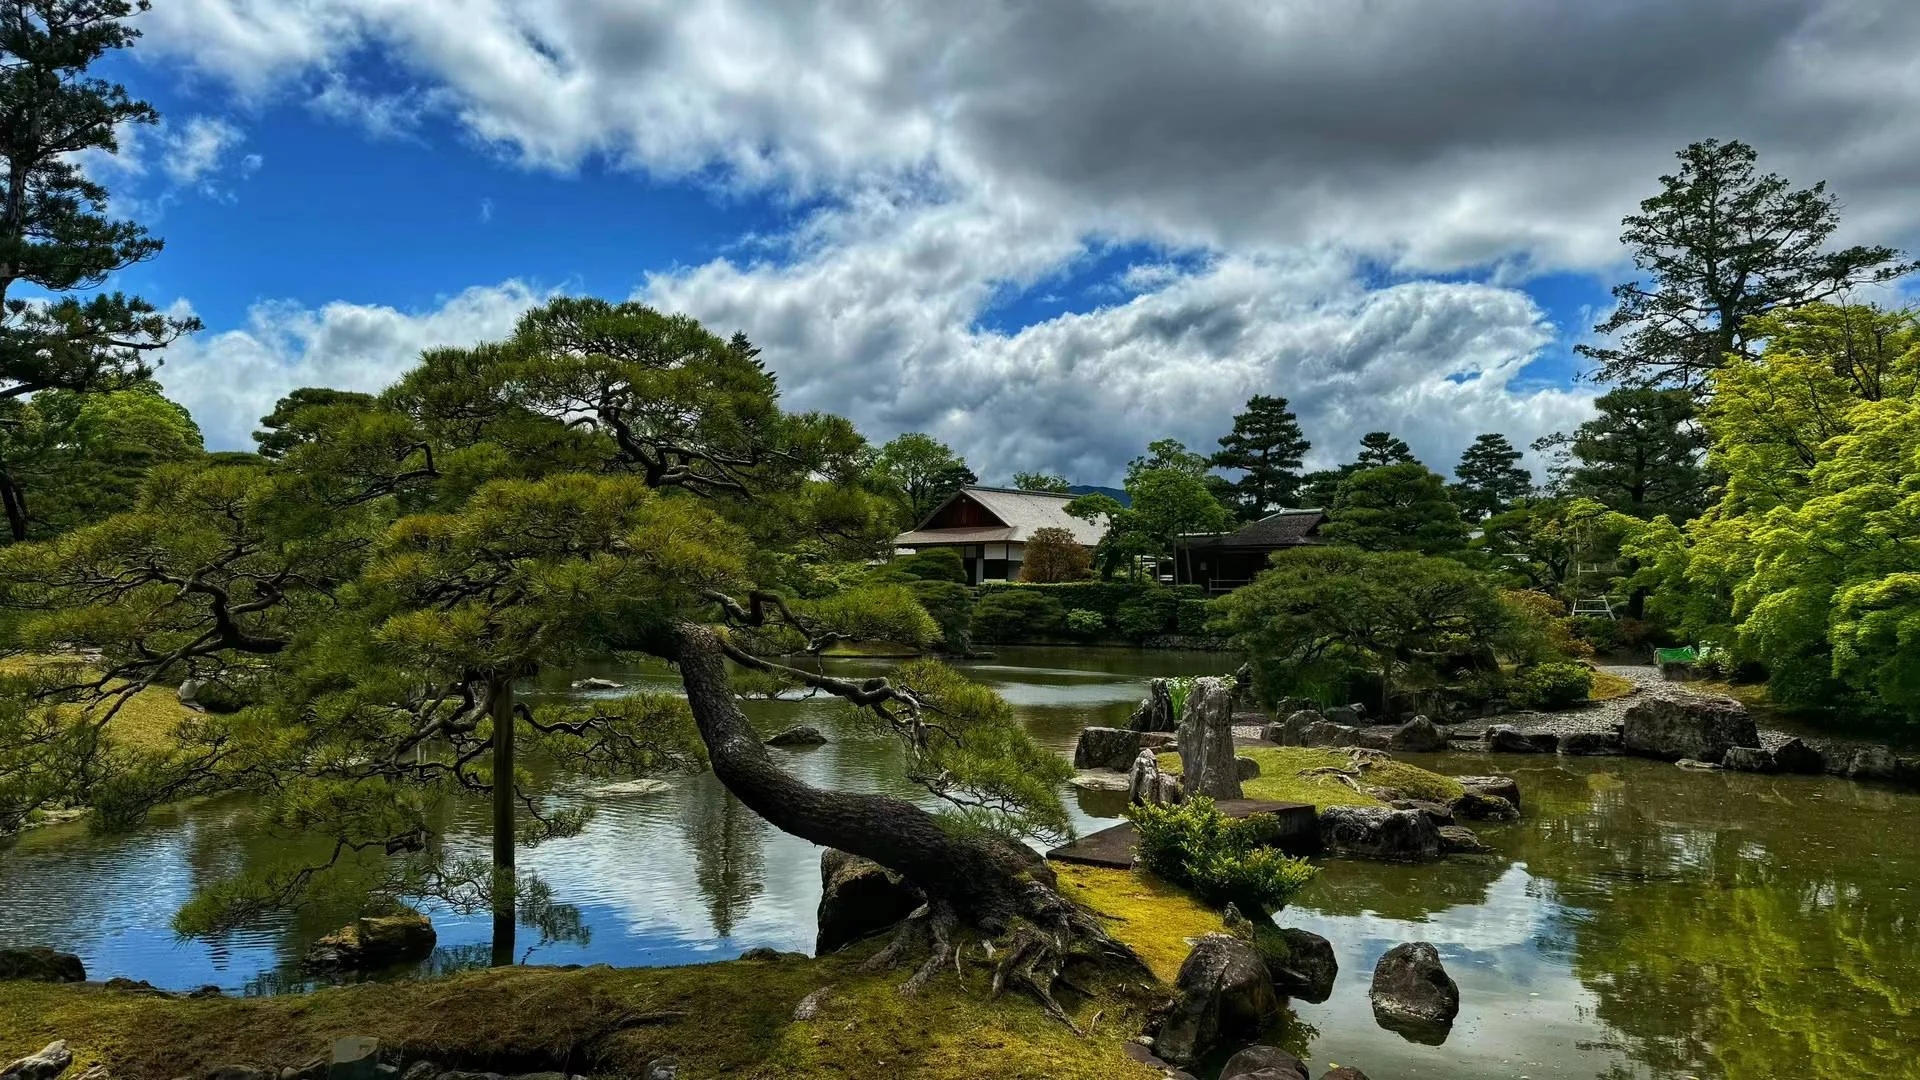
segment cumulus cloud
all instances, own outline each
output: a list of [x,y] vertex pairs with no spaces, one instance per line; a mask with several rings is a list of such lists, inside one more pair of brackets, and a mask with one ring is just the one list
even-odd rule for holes
[[322,386],[371,392],[387,387],[416,362],[422,350],[442,346],[462,346],[506,335],[520,314],[552,294],[517,280],[496,285],[470,288],[426,311],[403,312],[392,307],[335,302],[315,309],[280,301],[253,306],[244,327],[182,340],[167,348],[158,378],[171,397],[186,406],[199,423],[210,449],[251,449],[250,432],[281,396],[301,386]]
[[[238,127],[218,117],[196,116],[189,119],[177,130],[163,131],[161,139],[163,149],[160,164],[162,171],[172,182],[182,185],[200,185],[225,166],[228,153],[243,141],[244,135]],[[240,167],[248,173],[258,168],[259,155],[249,155]]]

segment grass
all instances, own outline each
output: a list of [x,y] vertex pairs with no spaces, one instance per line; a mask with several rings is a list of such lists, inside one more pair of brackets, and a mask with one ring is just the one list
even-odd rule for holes
[[1745,683],[1737,684],[1719,680],[1700,680],[1677,684],[1684,690],[1730,697],[1750,707],[1764,707],[1772,704],[1767,686],[1763,683]]
[[1615,700],[1625,697],[1634,692],[1636,685],[1633,681],[1623,676],[1610,672],[1595,670],[1592,675],[1592,682],[1588,700],[1599,702]]
[[[1261,776],[1242,784],[1247,798],[1311,804],[1317,808],[1333,806],[1383,806],[1385,801],[1353,789],[1333,775],[1309,776],[1300,775],[1316,768],[1348,768],[1349,753],[1346,749],[1295,747],[1251,747],[1239,749],[1239,755],[1251,758],[1260,766]],[[1464,789],[1453,779],[1400,761],[1389,761],[1367,768],[1363,782],[1368,786],[1392,789],[1406,797],[1447,803],[1463,794]],[[1160,769],[1177,774],[1182,766],[1177,752],[1159,754]]]
[[[173,733],[183,721],[199,715],[180,703],[174,687],[152,686],[134,695],[115,715],[106,730],[116,744],[142,754],[164,754],[176,748]],[[60,661],[52,657],[25,655],[0,658],[0,673],[19,673]]]
[[1062,893],[1107,917],[1107,932],[1139,953],[1160,980],[1171,985],[1195,938],[1225,930],[1220,913],[1199,901],[1184,890],[1138,869],[1124,870],[1059,863],[1055,865]]

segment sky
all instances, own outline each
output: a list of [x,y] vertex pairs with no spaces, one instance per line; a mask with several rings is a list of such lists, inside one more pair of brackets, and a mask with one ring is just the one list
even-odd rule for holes
[[204,320],[206,331],[168,349],[159,378],[219,449],[239,449],[279,395],[303,385],[379,390],[427,348],[501,337],[526,308],[567,292],[690,312],[723,336],[744,330],[779,374],[788,406],[846,414],[875,442],[915,429],[947,441],[989,482],[1034,468],[1110,484],[1151,439],[1170,436],[1209,451],[1251,394],[1289,397],[1313,443],[1310,468],[1351,460],[1363,432],[1390,429],[1443,472],[1478,432],[1503,432],[1519,446],[1590,416],[1596,393],[1571,350],[1610,309],[1609,285],[1632,275],[1618,226],[1691,140],[1740,138],[1798,186],[1825,179],[1845,205],[1841,240],[1920,248],[1920,202],[1910,193],[1920,150],[1920,5],[1908,0],[1444,0],[1221,0],[1195,5],[1126,0],[936,3],[827,0],[156,0],[137,46],[102,66],[163,112],[163,126],[128,132],[118,156],[87,165],[168,246],[113,284]]

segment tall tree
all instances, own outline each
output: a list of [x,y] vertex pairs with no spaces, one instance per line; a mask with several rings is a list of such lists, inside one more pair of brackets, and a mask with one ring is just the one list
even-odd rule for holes
[[[1148,458],[1137,459],[1127,478],[1128,507],[1102,492],[1082,496],[1067,505],[1067,512],[1082,519],[1106,522],[1106,531],[1094,554],[1104,574],[1110,577],[1142,558],[1162,559],[1176,554],[1182,535],[1222,531],[1232,521],[1232,514],[1215,498],[1204,474],[1204,460],[1189,454],[1174,440],[1155,442]],[[1156,459],[1170,464],[1150,466],[1145,463]]]
[[1032,472],[1015,472],[1013,480],[1015,488],[1024,491],[1055,493],[1063,494],[1068,492],[1070,485],[1066,478],[1062,475],[1040,471]]
[[1444,480],[1418,463],[1404,463],[1357,471],[1342,481],[1321,534],[1331,543],[1352,545],[1374,551],[1411,551],[1435,554],[1459,550],[1465,545],[1469,529],[1448,495]]
[[[50,388],[83,393],[124,388],[149,377],[152,355],[179,336],[201,327],[197,319],[164,316],[145,300],[117,292],[95,292],[114,273],[158,255],[163,244],[135,222],[108,216],[108,190],[85,175],[77,161],[84,151],[116,153],[119,127],[157,124],[158,115],[149,104],[131,98],[123,86],[87,76],[86,70],[109,53],[129,46],[139,35],[124,20],[149,6],[144,0],[9,0],[0,6],[0,211],[0,400],[19,399]],[[9,485],[4,492],[9,527],[14,540],[25,539],[29,517],[25,490]],[[11,295],[19,283],[45,296]]]
[[1232,431],[1219,440],[1220,449],[1209,459],[1212,467],[1240,471],[1240,476],[1229,485],[1230,501],[1244,518],[1257,518],[1282,508],[1294,506],[1298,498],[1303,457],[1310,445],[1285,397],[1255,395],[1235,418]]
[[977,483],[977,476],[947,445],[923,433],[904,433],[882,446],[876,462],[877,470],[884,483],[896,491],[908,528],[918,524],[963,486]]
[[1672,387],[1696,393],[1707,391],[1707,378],[1731,354],[1749,355],[1753,338],[1744,323],[1752,317],[1834,297],[1855,286],[1890,281],[1919,266],[1891,247],[1863,245],[1828,251],[1828,241],[1839,225],[1839,202],[1821,183],[1796,191],[1780,175],[1756,173],[1757,152],[1743,142],[1706,140],[1679,151],[1680,171],[1660,177],[1662,191],[1640,203],[1640,212],[1624,218],[1621,239],[1647,278],[1615,285],[1616,310],[1594,330],[1618,338],[1617,346],[1579,345],[1577,351],[1599,363],[1595,378],[1640,387]]
[[[0,401],[0,491],[9,509],[28,516],[25,530],[31,538],[46,538],[132,508],[147,473],[160,464],[193,460],[203,455],[201,433],[184,408],[162,396],[158,386],[148,381],[124,390],[84,394],[58,389],[45,390],[24,401]],[[38,491],[29,512],[23,492]]]
[[251,433],[260,455],[270,459],[282,458],[296,446],[310,438],[319,425],[317,417],[309,413],[303,420],[302,414],[312,409],[334,408],[363,409],[373,405],[375,398],[370,394],[319,387],[302,387],[294,390],[277,401],[272,413],[260,418],[261,429]]
[[1361,440],[1362,448],[1354,464],[1357,468],[1366,469],[1417,462],[1408,444],[1387,432],[1377,431],[1365,434]]
[[1477,522],[1504,512],[1532,491],[1532,475],[1518,464],[1522,455],[1503,434],[1487,433],[1478,436],[1473,444],[1464,451],[1455,472],[1456,481],[1450,489],[1454,501],[1469,521]]
[[1680,522],[1695,516],[1706,507],[1712,480],[1704,462],[1707,439],[1693,395],[1681,389],[1621,388],[1601,396],[1594,402],[1600,414],[1574,431],[1537,440],[1535,449],[1556,451],[1558,484],[1566,495],[1591,498],[1630,516],[1646,519],[1665,514]]
[[1171,471],[1198,478],[1204,477],[1209,466],[1205,457],[1188,449],[1181,441],[1169,437],[1150,442],[1145,455],[1136,458],[1129,462],[1127,474],[1129,479],[1143,472],[1155,470]]

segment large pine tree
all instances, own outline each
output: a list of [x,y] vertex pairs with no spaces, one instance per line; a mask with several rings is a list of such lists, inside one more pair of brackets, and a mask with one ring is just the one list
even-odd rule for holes
[[1212,467],[1238,471],[1242,474],[1229,484],[1230,500],[1243,518],[1254,519],[1278,509],[1294,506],[1298,500],[1303,458],[1310,445],[1285,397],[1255,395],[1235,418],[1232,431],[1219,440],[1220,449],[1209,459]]
[[1522,455],[1503,434],[1483,433],[1464,451],[1455,472],[1456,482],[1451,488],[1451,495],[1455,503],[1469,520],[1477,522],[1499,514],[1530,493],[1533,484],[1530,473],[1518,465]]
[[1358,469],[1368,469],[1401,464],[1413,463],[1417,461],[1407,443],[1385,431],[1368,432],[1361,440],[1362,449],[1354,464]]

